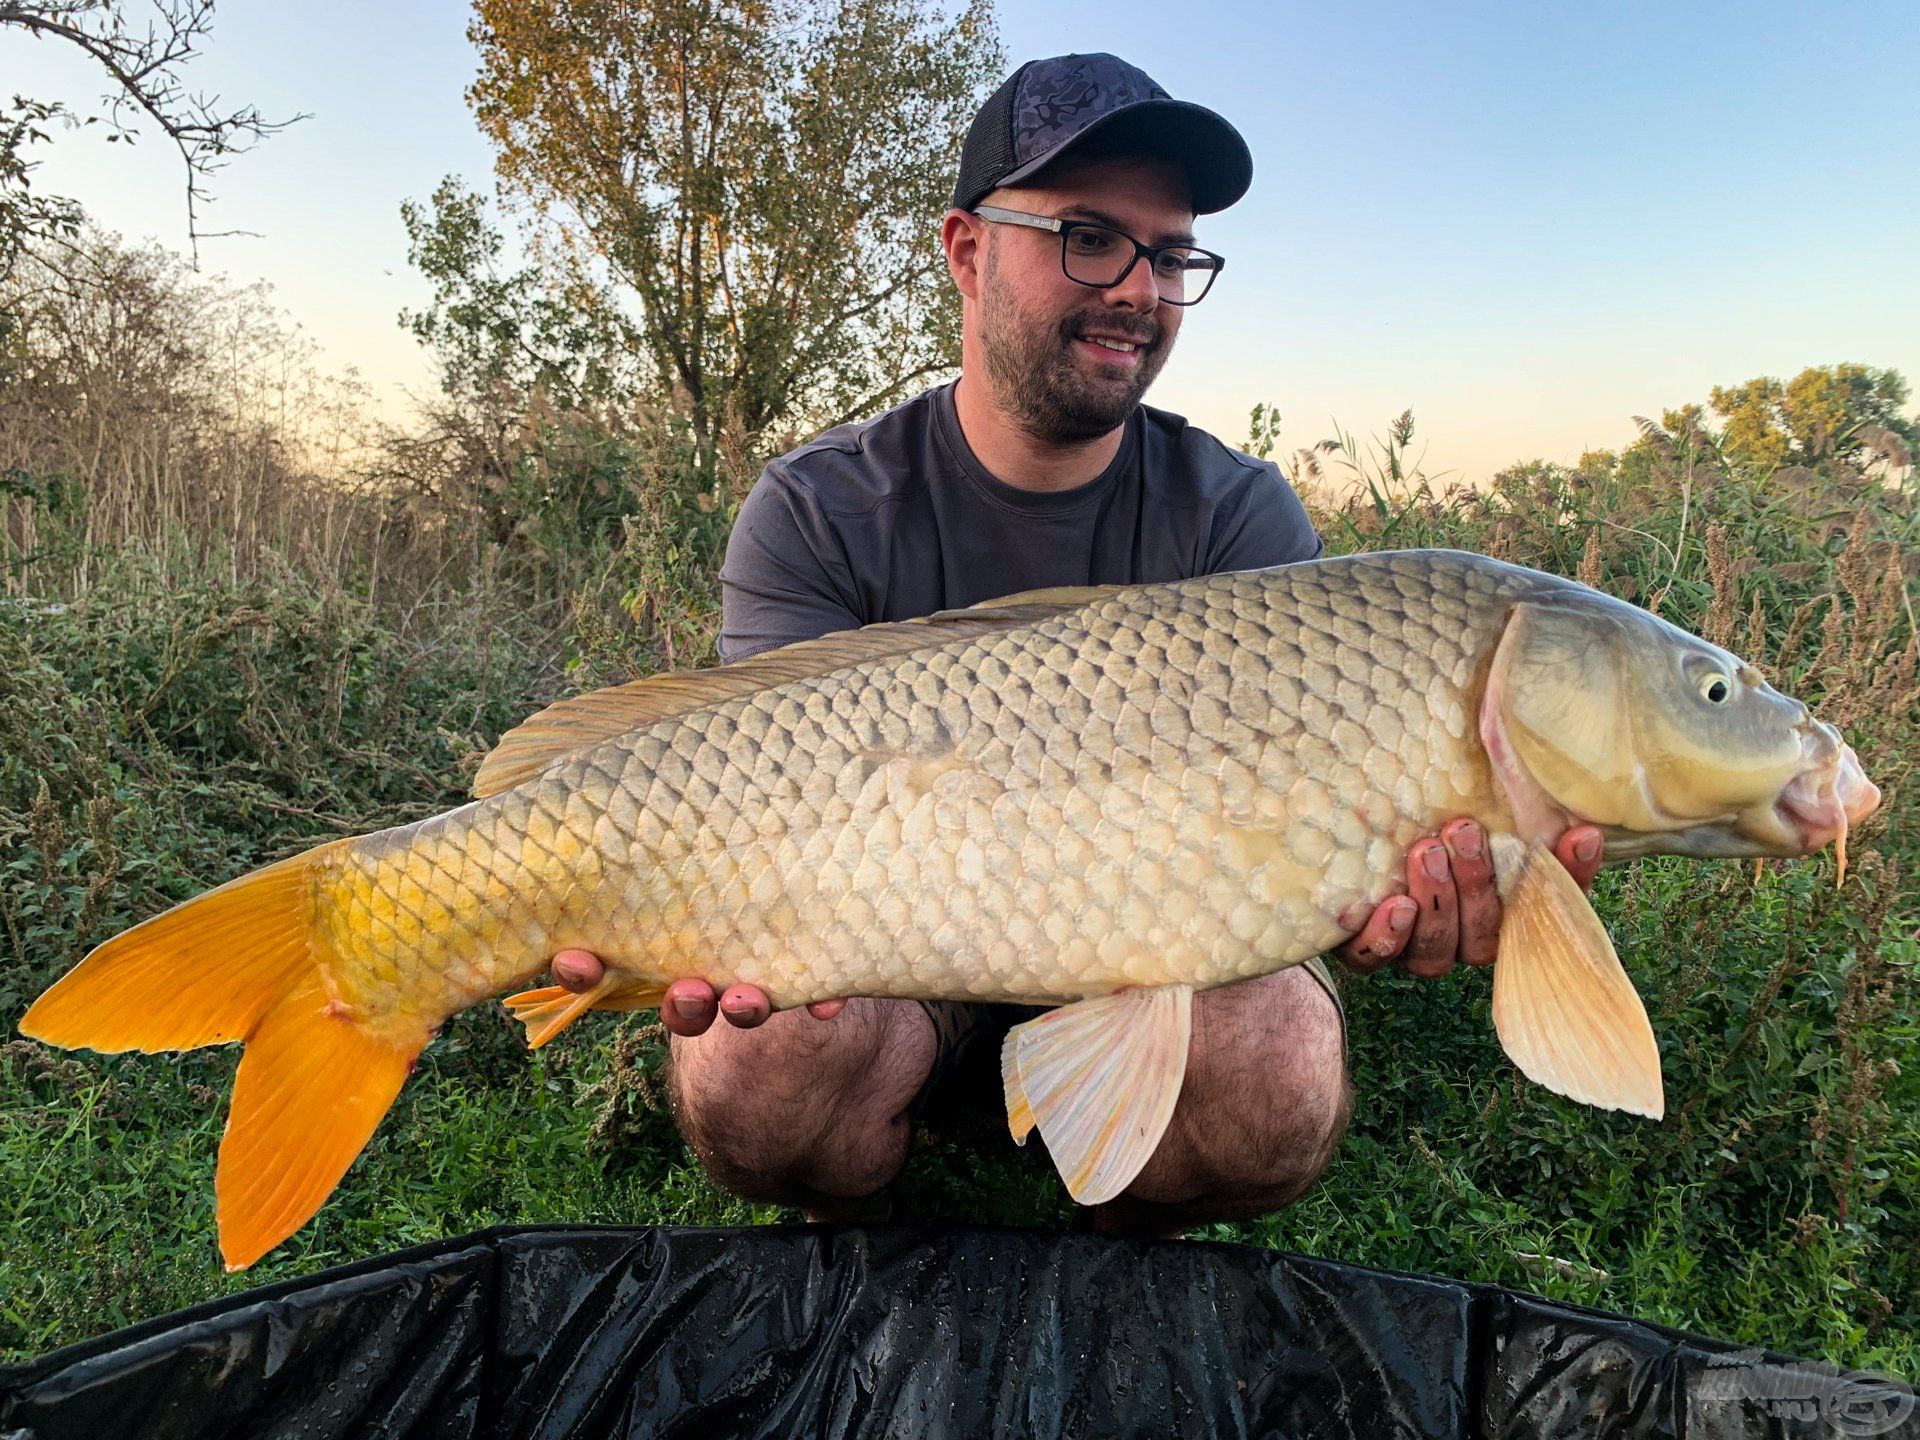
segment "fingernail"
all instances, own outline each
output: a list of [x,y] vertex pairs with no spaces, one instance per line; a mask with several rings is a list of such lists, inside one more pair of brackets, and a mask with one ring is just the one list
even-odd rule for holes
[[705,1002],[695,998],[684,996],[677,996],[673,1002],[675,1013],[681,1018],[690,1020],[699,1019],[707,1012]]
[[730,1014],[741,1014],[751,1012],[755,1007],[753,1001],[748,997],[723,997],[720,1003],[723,1009]]
[[1576,858],[1583,864],[1591,864],[1599,858],[1602,845],[1600,837],[1589,835],[1577,843],[1575,849]]
[[1447,880],[1449,873],[1448,861],[1444,846],[1436,844],[1426,851],[1423,858],[1423,865],[1430,878],[1437,881]]
[[1462,826],[1456,833],[1453,842],[1454,850],[1461,858],[1471,860],[1479,858],[1482,850],[1482,837],[1477,825]]
[[1389,926],[1392,931],[1403,934],[1411,930],[1417,908],[1410,900],[1394,906],[1389,915]]

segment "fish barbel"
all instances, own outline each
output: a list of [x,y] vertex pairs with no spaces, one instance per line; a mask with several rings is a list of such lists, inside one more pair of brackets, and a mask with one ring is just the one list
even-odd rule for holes
[[1703,856],[1803,855],[1846,833],[1879,799],[1841,737],[1731,654],[1579,584],[1460,552],[1408,550],[1158,584],[1056,589],[807,641],[711,671],[665,675],[560,702],[509,733],[479,771],[476,802],[418,823],[320,846],[182,904],[102,944],[31,1006],[22,1033],[60,1046],[155,1051],[245,1041],[216,1178],[221,1249],[230,1269],[247,1266],[312,1216],[365,1143],[434,1031],[457,1012],[531,980],[565,947],[593,950],[608,968],[590,994],[545,988],[508,1000],[538,1045],[590,1008],[652,1008],[678,976],[759,985],[779,1008],[845,995],[1057,1004],[1007,1037],[1002,1070],[1015,1139],[1039,1126],[1074,1198],[1090,1204],[1120,1192],[1152,1154],[1180,1092],[1194,990],[1271,972],[1328,949],[1350,932],[1340,918],[1397,892],[1405,847],[1456,815],[1485,826],[1504,903],[1493,1014],[1505,1050],[1529,1077],[1575,1099],[1658,1117],[1664,1101],[1651,1025],[1596,916],[1547,847],[1571,823],[1601,825],[1610,859],[1661,850]]

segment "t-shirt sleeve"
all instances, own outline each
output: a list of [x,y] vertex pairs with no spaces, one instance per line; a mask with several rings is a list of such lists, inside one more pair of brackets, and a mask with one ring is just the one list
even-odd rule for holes
[[856,609],[857,591],[842,545],[810,491],[776,468],[768,467],[745,499],[730,535],[721,574],[722,626],[718,647],[722,662],[739,660],[762,651],[864,624]]
[[1206,561],[1206,574],[1311,560],[1323,552],[1323,544],[1295,491],[1272,462],[1260,462],[1259,472],[1240,488],[1236,503],[1221,508],[1215,515]]

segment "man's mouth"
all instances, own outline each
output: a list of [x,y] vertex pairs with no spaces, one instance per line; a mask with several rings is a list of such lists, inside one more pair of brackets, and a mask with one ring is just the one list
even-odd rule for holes
[[1103,331],[1083,331],[1076,334],[1075,341],[1101,364],[1130,366],[1138,364],[1149,343],[1140,339]]

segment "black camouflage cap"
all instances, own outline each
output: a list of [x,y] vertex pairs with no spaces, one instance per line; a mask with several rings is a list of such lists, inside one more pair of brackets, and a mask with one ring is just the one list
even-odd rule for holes
[[1070,149],[1080,153],[1151,155],[1173,163],[1188,175],[1195,214],[1213,213],[1236,203],[1251,185],[1252,159],[1243,138],[1225,119],[1200,105],[1174,100],[1144,72],[1110,54],[1096,53],[1030,61],[1020,67],[989,98],[974,119],[963,146],[952,206],[969,210],[993,189],[1025,180]]

